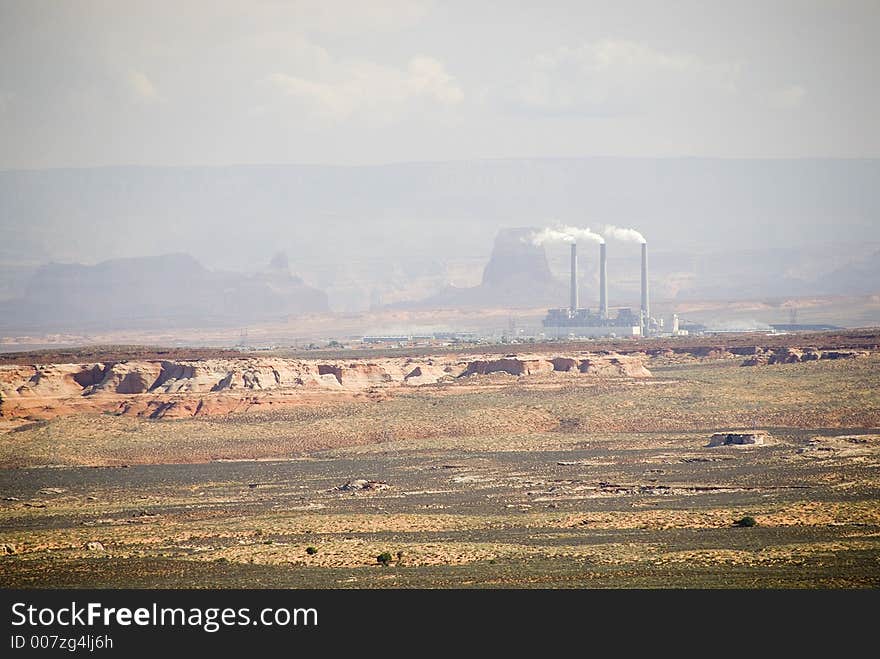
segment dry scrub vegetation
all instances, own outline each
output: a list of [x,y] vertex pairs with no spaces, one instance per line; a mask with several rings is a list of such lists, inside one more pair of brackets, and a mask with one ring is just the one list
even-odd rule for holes
[[[75,415],[27,425],[0,436],[0,546],[0,574],[9,586],[255,586],[340,587],[549,586],[878,587],[880,576],[880,359],[875,355],[863,359],[742,367],[737,359],[654,362],[652,378],[583,378],[563,372],[520,377],[500,373],[277,410],[160,421],[129,416]],[[769,431],[773,440],[765,446],[707,448],[708,436],[716,430],[758,427]],[[356,478],[382,487],[339,488]],[[736,528],[734,521],[747,516],[756,520],[752,528]],[[377,555],[389,553],[388,566],[377,564]]]
[[868,359],[787,364],[753,368],[739,367],[737,362],[705,362],[653,368],[654,378],[583,378],[565,373],[521,377],[499,374],[472,377],[451,384],[431,385],[350,400],[328,397],[322,402],[278,410],[234,413],[216,417],[157,421],[127,416],[81,414],[28,424],[2,436],[0,443],[0,466],[13,467],[37,465],[105,465],[198,462],[220,459],[286,458],[321,449],[413,442],[494,450],[561,447],[578,443],[577,434],[633,432],[695,432],[732,427],[863,428],[880,427],[880,355]]

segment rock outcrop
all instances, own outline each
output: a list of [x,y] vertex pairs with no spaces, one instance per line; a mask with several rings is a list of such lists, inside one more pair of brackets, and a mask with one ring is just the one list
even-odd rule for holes
[[770,437],[765,431],[750,431],[748,432],[724,432],[714,433],[711,437],[707,447],[728,446],[763,445],[768,444]]
[[467,377],[473,375],[485,375],[493,373],[505,373],[516,376],[530,376],[557,372],[576,373],[610,377],[650,377],[651,373],[644,366],[642,359],[638,357],[613,354],[609,355],[592,355],[586,358],[556,357],[549,359],[545,357],[527,355],[490,360],[478,360],[470,361],[460,377]]
[[130,360],[102,363],[0,367],[0,419],[46,419],[63,414],[82,412],[106,412],[158,419],[182,418],[246,411],[256,406],[291,405],[306,396],[348,394],[352,396],[374,395],[377,390],[465,382],[471,377],[505,374],[519,378],[601,377],[650,377],[650,373],[643,365],[644,356],[581,353],[574,355],[511,354],[500,358],[482,355],[448,355],[441,357],[364,360],[313,360],[243,357],[236,359],[209,359],[189,361],[155,360]]
[[578,367],[579,373],[601,376],[618,376],[642,378],[652,376],[639,357],[619,356],[614,356],[590,358],[581,360]]
[[766,350],[755,353],[742,362],[741,366],[750,366],[798,363],[821,360],[854,359],[867,357],[870,352],[859,350],[822,350],[812,347],[797,348],[791,347],[784,347],[771,350]]
[[501,229],[496,237],[491,255],[485,267],[481,282],[478,286],[467,288],[448,287],[435,295],[419,302],[402,304],[397,306],[410,307],[459,308],[496,306],[519,307],[542,305],[557,305],[566,300],[567,285],[554,277],[549,267],[544,247],[533,244],[529,238],[536,229],[526,228]]
[[529,359],[504,358],[492,360],[477,360],[469,362],[461,377],[465,377],[477,374],[482,375],[501,372],[517,376],[552,372],[555,368],[552,362],[542,359]]
[[348,492],[365,491],[381,491],[389,488],[387,481],[382,481],[362,479],[353,479],[355,480],[350,480],[334,489],[338,491]]

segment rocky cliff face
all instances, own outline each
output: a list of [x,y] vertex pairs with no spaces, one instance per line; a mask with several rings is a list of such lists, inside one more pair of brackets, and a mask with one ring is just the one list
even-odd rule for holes
[[742,366],[757,366],[762,365],[785,364],[823,360],[853,359],[866,358],[871,352],[864,350],[822,350],[812,347],[797,348],[793,347],[780,348],[764,350],[757,348],[754,354],[742,362]]
[[533,244],[529,239],[534,229],[526,228],[501,230],[496,237],[490,259],[485,268],[481,285],[502,290],[523,287],[528,290],[537,287],[545,287],[558,285],[549,268],[544,248]]
[[86,364],[62,364],[0,367],[0,419],[42,419],[74,412],[110,412],[159,418],[218,414],[245,409],[258,405],[295,405],[314,395],[375,395],[396,388],[459,382],[474,382],[473,377],[500,375],[523,377],[553,376],[564,373],[576,376],[650,377],[639,356],[581,354],[576,356],[518,355],[501,358],[462,355],[420,359],[403,358],[369,361],[334,361],[269,358],[214,359],[195,361],[128,361]]
[[486,266],[479,286],[468,288],[449,288],[415,305],[404,306],[437,307],[515,307],[560,306],[567,301],[567,286],[552,275],[543,246],[536,246],[528,239],[534,229],[528,228],[515,228],[500,230],[495,239],[492,253]]

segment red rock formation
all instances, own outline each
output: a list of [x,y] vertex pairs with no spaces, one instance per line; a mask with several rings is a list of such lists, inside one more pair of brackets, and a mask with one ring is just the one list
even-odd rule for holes
[[555,372],[573,375],[645,377],[650,375],[639,356],[623,356],[611,353],[606,355],[573,356],[513,355],[495,359],[480,355],[475,358],[450,357],[422,359],[386,359],[373,362],[353,361],[335,363],[275,358],[208,359],[196,361],[125,361],[102,364],[48,364],[36,366],[0,366],[0,417],[7,419],[44,418],[79,412],[107,412],[153,418],[181,418],[241,411],[257,406],[300,404],[310,396],[370,394],[374,399],[384,389],[451,382],[465,376],[505,373],[519,377],[552,376]]

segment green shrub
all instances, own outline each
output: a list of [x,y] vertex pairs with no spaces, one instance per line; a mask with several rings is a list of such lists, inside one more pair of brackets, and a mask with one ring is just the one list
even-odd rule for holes
[[741,527],[753,527],[757,525],[757,521],[753,517],[749,516],[745,516],[733,522],[734,526]]
[[377,562],[382,565],[386,566],[390,564],[393,558],[391,552],[383,552],[376,557]]
[[314,555],[318,553],[318,549],[316,547],[312,546],[308,546],[306,549],[306,553],[309,555]]

